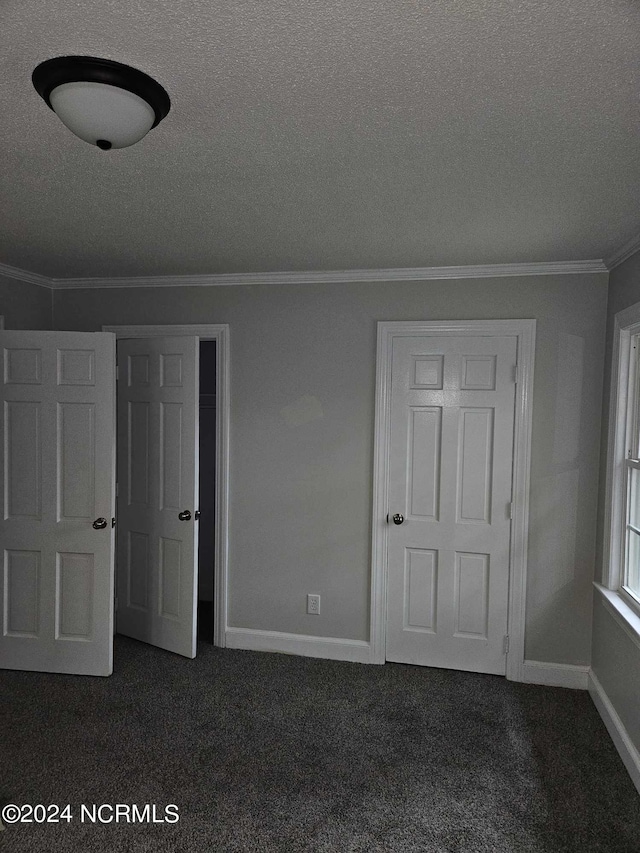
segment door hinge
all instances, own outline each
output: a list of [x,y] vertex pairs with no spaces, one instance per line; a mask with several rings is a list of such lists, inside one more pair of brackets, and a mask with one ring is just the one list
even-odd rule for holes
[[116,373],[116,381],[119,381],[119,365],[116,363],[115,369]]
[[509,502],[507,505],[507,517],[509,520],[513,520],[513,502]]
[[517,384],[518,382],[518,366],[517,362],[514,366],[514,383]]
[[504,637],[503,644],[503,652],[505,655],[508,654],[509,650],[510,640],[509,635],[505,635]]

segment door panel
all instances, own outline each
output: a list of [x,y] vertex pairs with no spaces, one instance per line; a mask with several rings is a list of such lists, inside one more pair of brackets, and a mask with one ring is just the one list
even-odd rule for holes
[[489,554],[456,553],[455,570],[455,636],[477,637],[484,640],[488,639],[488,604],[489,582]]
[[42,451],[41,442],[42,430],[41,426],[42,406],[40,402],[4,400],[4,408],[5,485],[6,504],[5,509],[5,520],[32,519],[41,520],[42,476]]
[[76,519],[90,520],[88,513],[95,503],[95,472],[93,461],[95,454],[95,414],[93,404],[81,403],[58,403],[57,411],[58,419],[58,455],[60,467],[60,476],[58,494],[58,519]]
[[[189,657],[196,654],[197,584],[197,524],[195,518],[198,489],[198,339],[194,337],[153,337],[120,341],[118,345],[119,374],[118,395],[118,603],[117,626],[118,632]],[[182,522],[177,516],[184,510],[189,510],[192,518]]]
[[492,477],[493,421],[493,408],[479,409],[461,408],[459,414],[459,429],[457,455],[458,459],[457,486],[457,523],[490,523]]
[[[112,670],[114,540],[111,519],[115,514],[115,336],[107,333],[35,332],[0,331],[2,359],[2,447],[0,475],[3,484],[0,529],[2,556],[0,665],[5,668],[108,676]],[[99,518],[107,519],[104,527],[95,530],[92,523]]]
[[40,586],[40,551],[24,551],[6,550],[6,614],[5,635],[38,638],[40,625],[39,612]]
[[96,580],[93,554],[71,553],[57,553],[56,577],[57,587],[56,638],[90,640],[94,633],[94,621],[92,604]]
[[510,503],[514,417],[516,337],[427,335],[394,339],[392,360],[389,513],[405,515],[402,525],[390,524],[388,543],[387,660],[503,674],[505,670],[504,641],[507,625],[510,525],[508,507]]
[[439,474],[441,431],[441,408],[411,408],[410,413],[409,458],[408,462],[407,477],[408,496],[407,503],[411,516],[437,520],[438,516],[440,483]]
[[432,633],[436,630],[437,574],[437,551],[425,549],[409,548],[405,550],[404,577],[404,630],[415,630]]

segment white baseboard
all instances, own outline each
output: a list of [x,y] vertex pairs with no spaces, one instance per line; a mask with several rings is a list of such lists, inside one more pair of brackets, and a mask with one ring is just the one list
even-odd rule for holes
[[229,627],[225,631],[226,648],[275,652],[319,658],[364,663],[371,663],[371,647],[369,642],[345,639],[321,637],[252,629]]
[[522,669],[522,681],[526,683],[586,690],[588,688],[589,666],[574,665],[542,662],[529,660],[525,660]]
[[636,788],[640,794],[640,753],[629,736],[625,727],[595,674],[592,670],[589,675],[589,683],[588,687],[590,695]]

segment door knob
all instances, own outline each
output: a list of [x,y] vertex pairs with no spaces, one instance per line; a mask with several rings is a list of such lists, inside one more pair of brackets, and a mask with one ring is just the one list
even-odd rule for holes
[[97,530],[104,529],[107,527],[108,523],[106,519],[102,517],[98,517],[93,523],[93,528]]
[[183,521],[187,521],[191,519],[191,513],[188,509],[183,511],[179,512],[178,516],[179,520]]
[[393,515],[392,519],[394,523],[394,524],[398,525],[402,524],[404,520],[404,516],[400,513],[397,513]]

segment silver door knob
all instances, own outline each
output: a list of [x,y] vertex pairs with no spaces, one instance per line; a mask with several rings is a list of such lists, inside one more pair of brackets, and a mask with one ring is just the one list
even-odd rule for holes
[[183,521],[187,521],[191,519],[191,512],[188,510],[184,510],[186,511],[181,511],[178,515],[179,520]]
[[108,523],[106,519],[102,517],[98,517],[92,524],[93,528],[97,530],[104,529],[107,527]]
[[400,513],[395,513],[392,517],[394,524],[398,525],[402,524],[404,520],[404,516]]

